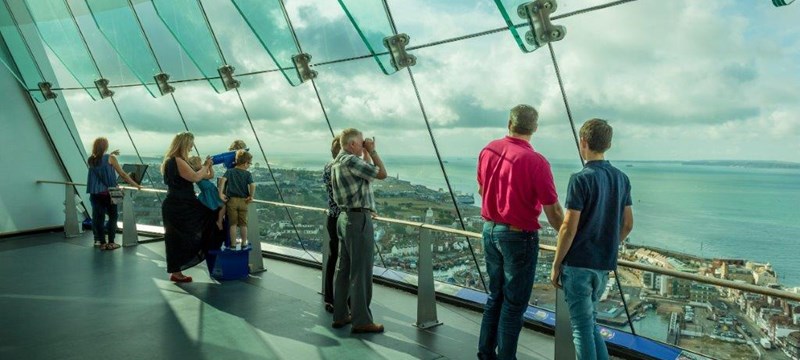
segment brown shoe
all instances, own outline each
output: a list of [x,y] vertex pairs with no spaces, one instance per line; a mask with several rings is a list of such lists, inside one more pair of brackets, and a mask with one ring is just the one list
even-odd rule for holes
[[384,327],[382,324],[374,323],[370,323],[372,324],[368,324],[359,326],[353,326],[351,330],[351,332],[355,334],[358,333],[380,333],[384,332]]
[[332,323],[332,327],[336,329],[342,328],[343,327],[351,323],[352,322],[352,318],[351,316],[347,316],[344,320],[340,321],[335,321]]

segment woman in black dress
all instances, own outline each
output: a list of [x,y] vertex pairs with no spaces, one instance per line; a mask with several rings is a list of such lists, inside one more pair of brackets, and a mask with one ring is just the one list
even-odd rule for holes
[[204,260],[208,250],[219,247],[223,238],[215,223],[217,214],[202,204],[195,195],[193,183],[211,177],[209,170],[211,163],[210,157],[198,171],[194,171],[187,162],[189,152],[194,145],[194,135],[188,131],[175,136],[161,166],[164,182],[168,188],[168,193],[162,205],[162,215],[165,232],[165,238],[167,270],[171,275],[170,280],[176,282],[191,282],[192,278],[181,272],[198,264]]

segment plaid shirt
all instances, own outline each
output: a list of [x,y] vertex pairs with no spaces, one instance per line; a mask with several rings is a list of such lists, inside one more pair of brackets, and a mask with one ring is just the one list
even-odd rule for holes
[[343,209],[352,208],[368,208],[376,211],[373,193],[370,187],[370,181],[376,177],[379,171],[378,167],[368,163],[361,158],[349,153],[345,151],[341,151],[332,164],[332,175],[331,180],[334,199],[337,205]]

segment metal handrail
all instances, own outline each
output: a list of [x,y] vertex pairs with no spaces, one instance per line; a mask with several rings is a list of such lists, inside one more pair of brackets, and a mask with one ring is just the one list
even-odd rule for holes
[[[712,285],[720,286],[752,293],[800,302],[800,294],[782,290],[745,283],[688,273],[620,259],[617,264],[623,267],[635,269]],[[478,239],[483,236],[479,233],[423,223],[378,216],[373,219],[380,222],[409,226]],[[261,200],[252,200],[256,203],[282,207],[286,207],[309,211],[326,212],[327,210],[323,208]],[[150,188],[138,188],[127,186],[120,186],[120,188],[137,191],[166,193],[166,190]],[[38,180],[37,183],[85,186],[83,184],[67,182]],[[540,250],[555,252],[556,246],[540,245]]]
[[41,180],[37,180],[36,183],[39,184],[57,184],[62,185],[81,186],[86,186],[86,184],[73,182],[55,181]]

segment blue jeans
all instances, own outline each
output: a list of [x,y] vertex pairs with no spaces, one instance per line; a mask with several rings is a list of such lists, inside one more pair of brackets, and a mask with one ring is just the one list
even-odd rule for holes
[[609,359],[608,351],[605,342],[596,325],[596,306],[605,289],[608,279],[608,271],[568,266],[564,264],[561,269],[561,281],[565,295],[565,300],[569,309],[571,325],[576,352],[577,360],[605,360]]
[[516,352],[519,335],[523,324],[523,316],[528,306],[533,286],[535,269],[538,257],[538,244],[539,240],[537,232],[512,232],[507,225],[485,222],[483,230],[483,245],[489,282],[489,295],[484,310],[480,333],[478,359],[516,359]]
[[[105,194],[90,194],[90,200],[92,207],[92,228],[95,241],[105,244],[106,242],[105,235],[107,234],[109,243],[114,243],[114,239],[116,234],[118,217],[118,209],[117,205],[112,203],[109,195]],[[105,218],[108,214],[108,222],[105,224]]]

